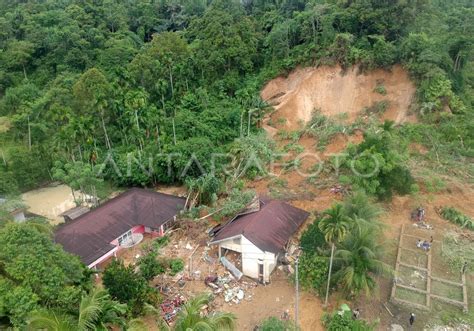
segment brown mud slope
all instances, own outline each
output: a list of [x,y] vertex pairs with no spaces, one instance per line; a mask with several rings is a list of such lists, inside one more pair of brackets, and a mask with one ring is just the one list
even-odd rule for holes
[[[398,123],[415,120],[414,116],[409,114],[409,108],[415,93],[415,86],[410,80],[407,72],[401,66],[395,65],[390,71],[378,69],[364,74],[360,73],[357,67],[352,67],[343,72],[340,66],[331,67],[325,66],[320,67],[300,68],[292,72],[287,78],[279,77],[268,82],[261,93],[261,98],[275,106],[275,111],[271,117],[273,123],[281,123],[278,118],[285,118],[286,122],[283,128],[287,130],[298,129],[301,122],[306,123],[311,119],[313,110],[318,109],[325,115],[330,116],[347,113],[349,120],[354,120],[363,109],[371,106],[378,102],[385,100],[389,101],[389,107],[381,118],[393,120]],[[386,91],[385,96],[373,90],[379,85],[383,85]]]

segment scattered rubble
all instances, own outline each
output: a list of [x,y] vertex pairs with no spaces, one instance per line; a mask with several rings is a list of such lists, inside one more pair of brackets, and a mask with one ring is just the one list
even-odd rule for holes
[[167,299],[163,301],[160,305],[161,310],[161,314],[163,318],[164,321],[169,325],[173,322],[176,317],[176,316],[181,309],[182,305],[185,304],[186,300],[185,300],[184,296],[180,295],[173,298]]
[[243,274],[238,268],[227,259],[225,257],[221,257],[221,259],[220,259],[222,263],[232,274],[237,280],[240,280],[242,278]]
[[244,299],[250,302],[252,298],[252,294],[249,294],[250,290],[256,287],[258,283],[252,282],[242,281],[238,282],[229,272],[227,276],[210,276],[206,277],[204,281],[206,285],[212,289],[215,296],[222,294],[224,299],[224,303],[235,304],[240,304]]

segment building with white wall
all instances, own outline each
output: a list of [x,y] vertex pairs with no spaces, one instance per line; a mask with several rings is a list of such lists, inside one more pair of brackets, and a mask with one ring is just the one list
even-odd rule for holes
[[242,215],[239,215],[218,229],[210,242],[211,245],[218,245],[219,251],[219,258],[225,255],[227,251],[240,253],[242,273],[247,276],[263,282],[269,282],[271,274],[277,264],[279,256],[285,253],[285,249],[292,236],[297,232],[300,227],[308,217],[309,213],[278,200],[260,200],[260,209],[256,211]]

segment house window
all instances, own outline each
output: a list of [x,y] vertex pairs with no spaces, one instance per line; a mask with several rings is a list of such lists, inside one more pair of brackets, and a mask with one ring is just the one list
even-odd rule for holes
[[119,246],[121,246],[123,242],[130,238],[132,235],[132,230],[130,230],[118,238],[118,242]]

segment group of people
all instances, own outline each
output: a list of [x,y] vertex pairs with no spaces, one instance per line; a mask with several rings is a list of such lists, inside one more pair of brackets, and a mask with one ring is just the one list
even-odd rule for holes
[[424,251],[428,251],[432,248],[431,247],[433,241],[433,237],[432,236],[429,242],[427,240],[421,241],[419,238],[416,242],[416,247],[419,248],[423,249]]
[[420,207],[417,208],[412,215],[412,218],[418,222],[420,222],[424,221],[426,213],[424,208],[420,206]]

